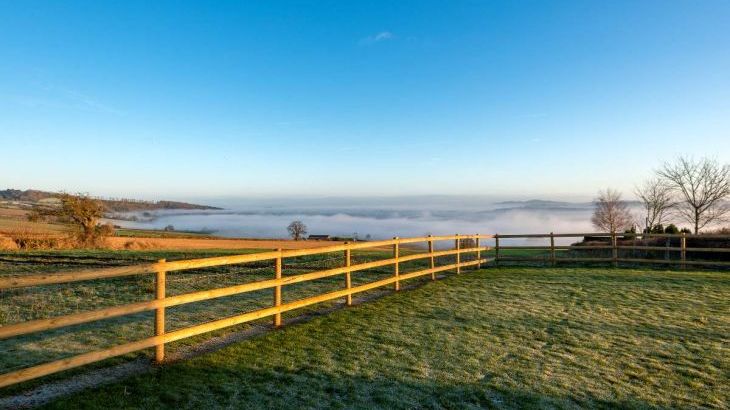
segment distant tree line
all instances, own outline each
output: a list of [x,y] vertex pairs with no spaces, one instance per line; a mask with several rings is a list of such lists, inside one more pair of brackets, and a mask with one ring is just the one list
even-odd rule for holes
[[[645,233],[677,233],[682,231],[699,233],[703,228],[726,221],[730,211],[728,200],[730,196],[730,164],[721,164],[716,160],[705,158],[698,160],[680,156],[675,162],[668,162],[655,171],[655,175],[636,187],[634,192],[642,205],[642,216],[637,218],[632,214],[627,203],[621,199],[621,193],[610,188],[600,191],[595,203],[595,208],[591,221],[595,228],[613,233],[626,230],[636,230],[637,225],[642,226]],[[670,221],[690,223],[692,229],[679,229],[673,224],[663,225]]]

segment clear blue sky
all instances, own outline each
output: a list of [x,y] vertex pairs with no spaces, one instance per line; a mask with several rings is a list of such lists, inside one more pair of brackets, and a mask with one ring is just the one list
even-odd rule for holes
[[397,1],[217,2],[2,1],[0,5],[0,187],[34,188],[149,198],[169,197],[299,195],[487,194],[545,197],[592,194],[609,185],[627,191],[663,161],[684,153],[730,161],[730,1],[603,1],[597,2]]

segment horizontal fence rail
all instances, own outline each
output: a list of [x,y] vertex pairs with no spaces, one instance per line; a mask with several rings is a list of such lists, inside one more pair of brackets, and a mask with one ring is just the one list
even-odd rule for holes
[[[453,235],[410,238],[395,238],[391,240],[351,243],[315,248],[271,251],[249,254],[176,261],[161,260],[157,262],[132,266],[41,275],[28,275],[0,278],[0,290],[151,274],[155,275],[155,299],[72,314],[0,326],[0,339],[14,337],[148,311],[155,311],[154,335],[144,339],[43,364],[33,366],[0,375],[0,388],[10,385],[148,348],[155,347],[155,361],[163,362],[165,344],[186,338],[267,317],[274,316],[274,326],[281,325],[281,313],[344,297],[347,305],[352,304],[352,295],[390,285],[398,290],[402,281],[430,275],[432,280],[436,280],[436,273],[450,271],[458,273],[465,267],[479,267],[493,259],[482,257],[482,252],[490,250],[489,246],[480,246],[480,240],[493,238],[493,235]],[[166,296],[165,283],[167,275],[178,271],[255,262],[275,261],[275,276],[271,279],[171,296]],[[272,306],[251,311],[169,332],[165,332],[165,309],[169,307],[214,299],[265,289],[275,289]],[[282,276],[283,258],[343,252],[343,266],[290,276]],[[282,291],[285,286],[330,277],[345,274],[345,288],[289,302],[282,303]],[[390,265],[394,266],[394,276],[352,287],[350,277],[351,273]],[[351,264],[352,250],[393,249],[393,258],[356,264]],[[407,273],[400,273],[399,264],[422,259],[429,259],[429,268]],[[428,252],[400,255],[400,245],[427,243]],[[454,249],[436,251],[433,244],[438,241],[454,241]],[[455,256],[456,263],[440,266],[435,266],[435,257]],[[475,254],[475,260],[462,261],[460,255]],[[468,243],[470,247],[461,247]]]
[[[174,261],[161,261],[130,266],[49,274],[18,275],[0,278],[0,291],[14,289],[143,275],[155,275],[154,297],[149,300],[0,326],[0,340],[154,310],[154,333],[143,339],[1,374],[0,387],[10,385],[148,348],[155,348],[155,361],[163,362],[165,354],[165,344],[224,328],[272,316],[274,326],[280,326],[282,313],[324,302],[342,298],[351,306],[353,294],[388,286],[398,290],[404,281],[428,275],[435,281],[437,273],[451,271],[459,274],[466,267],[482,268],[483,264],[514,261],[541,262],[554,266],[558,263],[610,263],[617,267],[621,263],[679,265],[684,268],[690,265],[730,266],[729,260],[692,260],[688,255],[707,254],[730,255],[730,235],[641,234],[625,233],[548,233],[544,234],[513,234],[432,236],[349,243],[315,248],[268,251],[257,253]],[[165,314],[167,308],[252,292],[272,288],[273,296],[270,306],[171,331],[165,331]],[[267,261],[273,261],[273,278],[170,296],[166,295],[166,281],[169,275],[188,270]],[[285,258],[342,253],[342,266],[283,277]],[[288,302],[282,302],[282,294],[289,285],[321,279],[344,275],[343,288]],[[351,279],[352,273],[393,265],[393,275],[382,279],[354,286]],[[376,250],[392,252],[392,258],[352,264],[352,252],[358,250]],[[400,264],[426,259],[428,268],[406,273],[401,273]],[[402,254],[402,245],[426,243],[427,252]],[[688,241],[701,241],[722,240],[725,247],[687,246]],[[508,245],[504,243],[519,239],[532,241],[547,240],[547,245]],[[648,259],[625,253],[638,252],[662,252],[663,259]],[[585,238],[582,243],[570,245],[555,245],[558,238]],[[453,256],[456,262],[437,267],[436,257]],[[453,241],[453,249],[435,250],[434,242]],[[514,255],[515,251],[537,252],[544,251],[544,255]],[[493,241],[494,246],[481,246],[480,241]],[[474,255],[474,259],[465,261],[461,255]],[[658,246],[654,241],[665,239],[664,246]],[[484,257],[486,251],[493,251],[493,257]],[[605,255],[594,255],[590,252],[605,252]],[[636,241],[651,242],[644,245]]]

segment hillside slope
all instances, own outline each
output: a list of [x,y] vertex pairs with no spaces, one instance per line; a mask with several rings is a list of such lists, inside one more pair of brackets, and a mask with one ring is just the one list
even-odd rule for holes
[[[140,211],[159,210],[163,209],[170,210],[217,210],[221,208],[204,205],[193,204],[184,202],[163,200],[161,201],[147,201],[128,199],[97,198],[102,201],[108,212],[127,212]],[[56,197],[57,193],[31,189],[25,190],[10,189],[0,190],[0,200],[23,202],[31,204]]]

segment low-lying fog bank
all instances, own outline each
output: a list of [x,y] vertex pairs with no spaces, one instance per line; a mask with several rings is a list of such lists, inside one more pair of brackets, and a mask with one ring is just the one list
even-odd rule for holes
[[160,211],[127,215],[136,217],[138,221],[117,221],[119,225],[132,228],[159,229],[172,225],[176,230],[193,231],[203,231],[227,237],[283,238],[287,236],[286,226],[293,220],[301,220],[307,225],[309,233],[348,237],[356,236],[361,239],[383,239],[395,236],[407,237],[411,236],[480,233],[504,233],[589,232],[593,230],[590,221],[592,204],[585,202],[577,203],[546,201],[479,202],[475,199],[456,200],[452,198],[421,199],[413,201],[379,201],[367,200],[346,202],[342,200],[312,202],[300,201],[251,201],[227,204],[228,210],[192,212],[178,211]]

